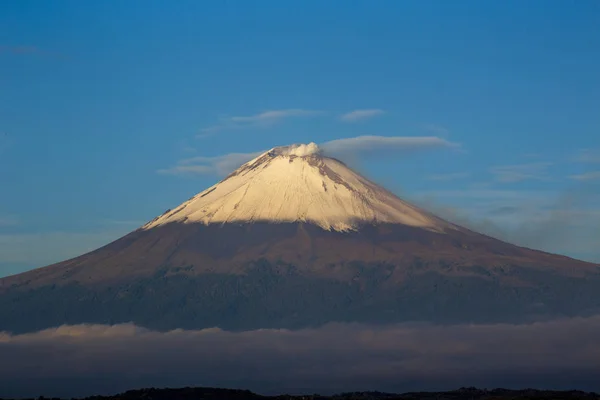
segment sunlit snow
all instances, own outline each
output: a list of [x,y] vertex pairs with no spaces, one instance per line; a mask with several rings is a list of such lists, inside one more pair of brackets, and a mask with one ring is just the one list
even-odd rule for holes
[[146,229],[172,222],[209,224],[231,222],[241,223],[258,222],[310,222],[324,229],[340,231],[355,230],[360,224],[397,223],[439,231],[456,227],[408,203],[356,173],[337,160],[321,156],[319,147],[314,143],[309,143],[275,148],[246,163],[224,180],[200,193],[181,205],[145,225]]

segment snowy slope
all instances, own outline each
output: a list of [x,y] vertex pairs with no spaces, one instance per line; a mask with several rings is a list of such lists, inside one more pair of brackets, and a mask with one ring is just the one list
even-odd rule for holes
[[176,208],[169,211],[145,225],[141,229],[148,229],[172,222],[208,224],[266,222],[276,223],[293,222],[310,222],[326,230],[344,231],[355,230],[362,224],[395,223],[441,232],[460,228],[405,202],[384,189],[356,173],[337,160],[322,156],[317,145],[311,143],[307,145],[297,145],[275,148],[246,163],[222,181],[195,196]]

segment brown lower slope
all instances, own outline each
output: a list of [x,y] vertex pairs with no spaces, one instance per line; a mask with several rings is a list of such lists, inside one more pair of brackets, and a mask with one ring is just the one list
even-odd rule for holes
[[443,323],[528,321],[538,317],[589,315],[600,312],[600,266],[569,258],[519,247],[465,230],[453,230],[443,234],[401,225],[365,226],[357,232],[342,233],[326,231],[309,224],[255,224],[240,225],[169,224],[147,230],[137,230],[97,250],[70,260],[0,280],[0,331],[27,332],[64,324],[133,322],[153,329],[166,330],[178,328],[198,329],[216,326],[237,330],[265,328],[300,328],[334,322],[392,323],[417,320]]
[[515,266],[572,277],[582,278],[600,273],[600,266],[563,256],[516,246],[493,238],[466,230],[456,230],[443,234],[403,225],[365,226],[357,232],[326,231],[310,224],[270,224],[266,223],[205,225],[173,223],[147,230],[139,229],[101,248],[73,259],[13,276],[0,279],[0,291],[18,287],[36,287],[50,284],[61,285],[75,282],[85,285],[108,284],[151,276],[159,270],[167,269],[170,274],[198,275],[206,273],[244,274],[248,264],[258,260],[266,260],[272,263],[292,264],[302,273],[310,276],[347,281],[355,278],[345,266],[358,262],[367,264],[380,263],[394,265],[394,281],[400,282],[406,268],[418,263],[423,271],[433,270],[450,275],[481,275],[481,269],[487,269],[490,276],[507,277],[506,271]]

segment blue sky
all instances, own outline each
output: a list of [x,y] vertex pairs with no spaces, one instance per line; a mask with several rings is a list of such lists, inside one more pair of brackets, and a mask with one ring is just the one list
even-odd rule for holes
[[325,142],[368,135],[388,137],[432,137],[413,146],[376,144],[370,151],[358,144],[345,156],[363,173],[401,195],[454,220],[514,242],[600,262],[600,2],[588,0],[567,4],[563,1],[379,1],[292,1],[164,2],[160,1],[42,2],[6,0],[0,7],[0,276],[73,257],[121,236],[214,183],[231,164],[231,153],[247,154],[290,143]]

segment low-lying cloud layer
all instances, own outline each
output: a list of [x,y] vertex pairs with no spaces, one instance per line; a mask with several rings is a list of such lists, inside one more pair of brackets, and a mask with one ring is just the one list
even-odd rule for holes
[[264,394],[285,392],[326,393],[350,390],[377,390],[395,391],[451,389],[463,386],[496,387],[536,387],[566,389],[600,390],[600,344],[597,339],[600,332],[600,316],[538,323],[527,325],[464,325],[460,326],[402,325],[380,327],[346,324],[334,324],[320,328],[296,331],[278,330],[263,330],[235,333],[212,329],[197,331],[178,330],[165,333],[150,331],[131,325],[95,325],[65,326],[36,333],[12,336],[0,333],[0,397],[50,395],[67,396],[117,392],[132,388],[147,387],[211,386],[247,388]]

